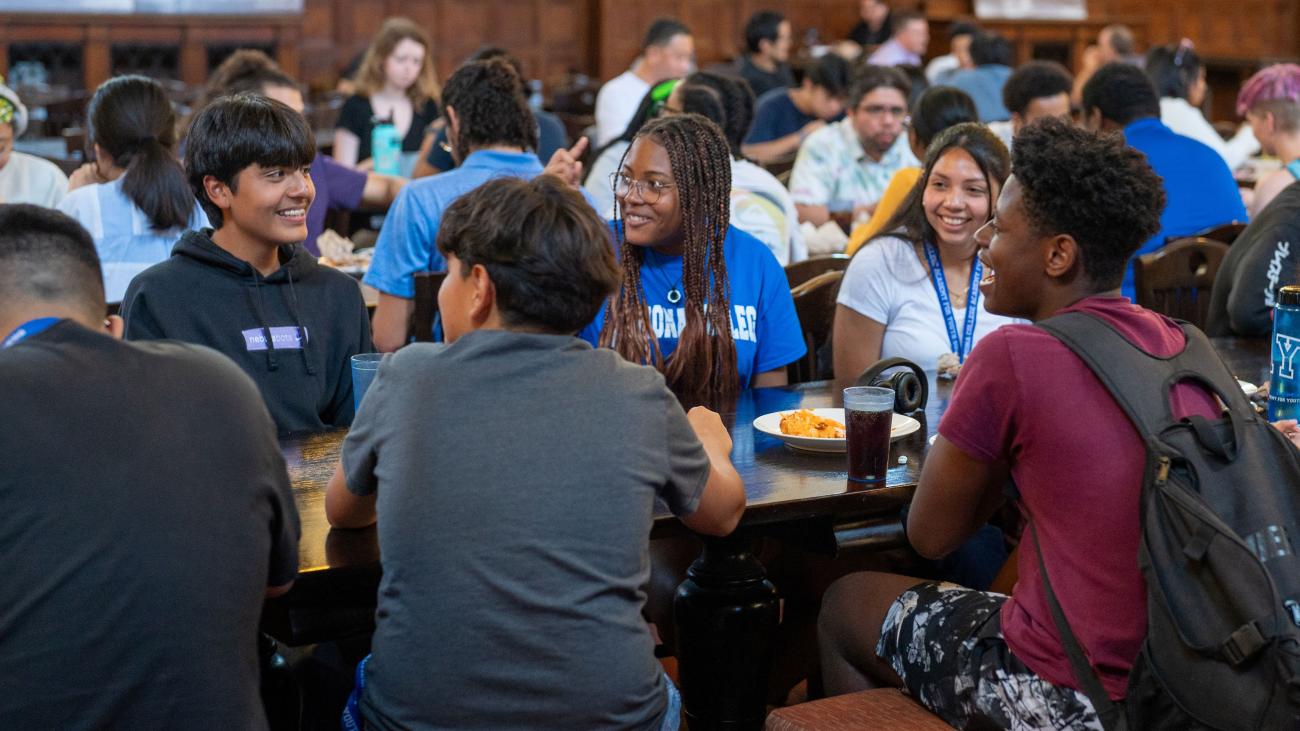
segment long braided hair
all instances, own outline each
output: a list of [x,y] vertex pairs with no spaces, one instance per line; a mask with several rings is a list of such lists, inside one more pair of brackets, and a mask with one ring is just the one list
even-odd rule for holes
[[663,373],[670,388],[680,396],[727,397],[739,390],[739,377],[730,319],[729,285],[723,245],[729,223],[731,180],[731,156],[727,141],[717,124],[698,114],[682,114],[656,119],[645,125],[636,137],[663,146],[669,159],[681,215],[684,247],[682,281],[686,319],[676,349],[665,362],[653,331],[640,280],[640,271],[645,248],[627,243],[623,231],[621,202],[616,199],[615,220],[623,279],[620,289],[611,297],[598,344],[615,350],[632,363],[651,363]]

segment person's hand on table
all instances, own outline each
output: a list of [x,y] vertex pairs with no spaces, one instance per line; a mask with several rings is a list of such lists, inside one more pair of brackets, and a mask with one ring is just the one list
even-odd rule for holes
[[729,432],[723,423],[718,413],[702,406],[695,406],[687,412],[688,421],[708,454],[715,454],[730,455],[733,445]]
[[850,230],[866,223],[870,220],[877,206],[878,208],[879,200],[868,204],[859,204],[854,206],[852,213],[852,222]]
[[588,137],[583,136],[569,149],[560,148],[554,152],[543,172],[547,174],[558,176],[568,184],[576,188],[580,186],[582,181],[583,166],[580,160],[589,145]]
[[728,431],[717,412],[698,406],[687,412],[687,420],[702,445],[710,463],[710,472],[695,512],[682,517],[682,522],[690,529],[698,533],[717,536],[729,535],[736,527],[744,510],[746,501],[743,482],[730,460],[730,453],[733,445]]
[[1300,448],[1300,423],[1295,419],[1285,419],[1271,423],[1276,428],[1280,431],[1298,448]]
[[821,119],[816,119],[809,122],[802,127],[799,132],[799,138],[801,142],[812,134],[826,126],[827,123]]

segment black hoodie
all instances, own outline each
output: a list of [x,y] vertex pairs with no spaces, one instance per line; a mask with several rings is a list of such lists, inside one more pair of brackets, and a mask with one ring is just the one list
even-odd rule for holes
[[354,414],[350,356],[373,351],[368,315],[357,283],[347,275],[322,266],[298,244],[279,247],[280,268],[265,278],[248,263],[233,256],[210,240],[212,229],[186,232],[173,248],[171,258],[138,274],[129,285],[121,306],[128,340],[172,339],[209,346],[233,359],[257,385],[280,432],[313,431],[350,424]]

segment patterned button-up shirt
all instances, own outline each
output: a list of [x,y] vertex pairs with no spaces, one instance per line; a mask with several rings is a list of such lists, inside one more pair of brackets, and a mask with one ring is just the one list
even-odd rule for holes
[[831,212],[850,211],[856,206],[875,203],[880,199],[894,173],[901,168],[921,165],[910,148],[907,134],[903,133],[878,161],[872,160],[863,150],[850,116],[823,128],[808,137],[801,146],[792,172],[789,185],[793,200],[798,204],[827,206]]

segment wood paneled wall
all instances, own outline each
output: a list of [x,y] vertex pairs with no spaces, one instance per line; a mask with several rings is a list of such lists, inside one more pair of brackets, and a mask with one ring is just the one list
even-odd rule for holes
[[506,46],[522,60],[527,76],[555,80],[571,69],[589,72],[594,28],[591,13],[592,0],[304,0],[302,78],[314,87],[331,87],[340,69],[364,49],[387,16],[405,16],[422,25],[429,33],[434,44],[438,76],[444,79],[465,57],[486,43]]
[[300,34],[303,23],[302,18],[290,16],[226,17],[20,14],[0,14],[0,74],[8,74],[9,44],[52,42],[79,46],[82,50],[82,82],[85,89],[93,89],[109,77],[111,69],[111,50],[114,44],[131,44],[173,46],[179,49],[178,77],[190,84],[201,84],[208,76],[206,46],[245,43],[276,48],[277,62],[295,74],[299,66]]
[[[202,44],[238,41],[275,45],[282,65],[316,88],[330,88],[341,68],[366,45],[385,17],[403,14],[428,28],[433,39],[439,76],[444,78],[466,55],[487,42],[508,46],[520,57],[529,76],[553,82],[572,69],[603,79],[620,73],[637,54],[645,27],[657,16],[675,14],[694,29],[701,66],[734,56],[742,50],[743,23],[750,13],[763,8],[779,9],[790,18],[800,41],[808,28],[817,28],[822,39],[842,38],[856,21],[856,0],[659,0],[653,3],[622,0],[304,0],[303,16],[266,18],[16,15],[0,16],[0,45],[25,40],[55,40],[85,45],[86,85],[92,87],[107,74],[106,50],[113,42],[152,42],[180,44],[182,80],[194,83],[204,74]],[[1164,43],[1190,36],[1204,57],[1248,67],[1260,60],[1300,57],[1300,0],[1089,0],[1089,31],[1099,23],[1130,22],[1141,27],[1147,43]],[[972,0],[893,0],[896,7],[919,6],[939,22],[972,12]],[[1053,34],[1049,26],[1024,27],[1025,38]],[[943,36],[937,31],[930,50],[943,53]]]

